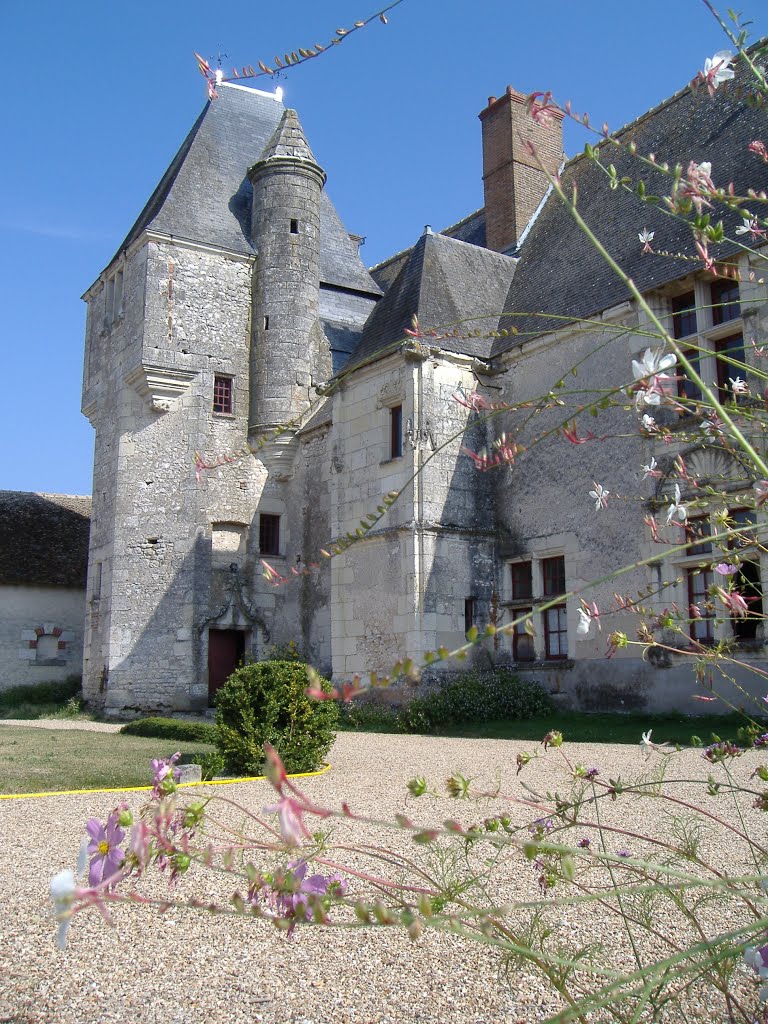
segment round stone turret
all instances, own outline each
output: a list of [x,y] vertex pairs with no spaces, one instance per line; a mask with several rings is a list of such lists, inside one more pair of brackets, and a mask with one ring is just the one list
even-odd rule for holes
[[257,256],[254,269],[252,291],[253,308],[251,349],[249,434],[252,438],[300,416],[309,407],[313,351],[319,341],[320,201],[326,175],[311,153],[295,110],[287,109],[260,160],[247,171],[253,187],[251,233]]

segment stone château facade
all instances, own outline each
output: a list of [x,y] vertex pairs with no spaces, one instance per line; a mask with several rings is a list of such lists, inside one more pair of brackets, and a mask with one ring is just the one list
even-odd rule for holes
[[[612,591],[634,596],[668,583],[645,607],[690,606],[712,577],[699,552],[673,551],[683,530],[659,517],[663,543],[655,543],[643,521],[682,484],[684,501],[699,500],[673,472],[674,454],[742,507],[753,482],[729,452],[674,414],[671,445],[660,444],[619,401],[579,426],[611,441],[569,445],[561,427],[598,393],[626,383],[647,345],[642,312],[562,207],[526,143],[532,143],[550,176],[563,162],[561,116],[535,122],[511,87],[482,111],[485,206],[445,232],[426,231],[413,246],[368,272],[340,221],[295,111],[284,109],[279,95],[223,84],[218,100],[208,103],[115,257],[89,290],[83,404],[96,436],[85,654],[85,696],[108,709],[204,709],[237,660],[293,641],[307,660],[336,679],[390,669],[395,659],[459,645],[471,623],[506,622],[529,612],[531,629],[483,643],[472,656],[478,665],[511,664],[583,708],[694,708],[691,660],[684,653],[643,660],[631,647],[605,660],[605,636],[578,634],[579,601],[573,596],[541,613],[534,607],[628,564],[655,559],[586,595],[604,609],[607,626],[635,635],[637,615],[616,607]],[[702,371],[724,387],[722,352],[749,364],[768,334],[766,287],[739,246],[726,241],[716,252],[742,271],[729,291],[698,263],[642,254],[637,233],[653,228],[660,248],[692,254],[690,230],[608,183],[592,162],[577,156],[561,170],[565,184],[579,183],[580,210],[676,334],[700,345]],[[623,130],[622,139],[662,159],[711,161],[718,182],[765,188],[766,166],[746,151],[764,124],[730,83],[713,97],[685,89]],[[745,661],[763,658],[763,625],[706,614],[689,625],[692,641],[736,635]],[[502,435],[522,448],[511,467],[480,473],[468,451],[494,450]],[[358,528],[393,490],[401,496],[359,541],[328,560],[319,553]],[[745,553],[757,605],[766,567],[756,546]],[[611,159],[635,181],[655,174],[619,149]],[[531,403],[517,412],[477,413],[473,391],[498,406]],[[589,491],[595,481],[613,493],[607,509],[595,512]],[[695,516],[703,533],[716,503],[697,502]],[[656,455],[664,475],[642,481],[642,468]],[[195,475],[196,452],[210,468]],[[726,216],[729,238],[740,218]]]

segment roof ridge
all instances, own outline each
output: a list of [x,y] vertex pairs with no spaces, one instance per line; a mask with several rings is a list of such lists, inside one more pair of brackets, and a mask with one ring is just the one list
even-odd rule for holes
[[[612,137],[618,138],[639,126],[650,117],[656,115],[666,107],[680,100],[685,94],[692,93],[692,85],[697,80],[695,76],[691,81],[663,100],[643,112],[611,133]],[[763,36],[744,50],[748,53],[768,44],[768,36]],[[586,155],[581,151],[566,160],[563,166],[563,170]],[[609,138],[602,138],[597,144],[596,148],[603,146],[608,142]],[[738,50],[733,59],[740,57]]]

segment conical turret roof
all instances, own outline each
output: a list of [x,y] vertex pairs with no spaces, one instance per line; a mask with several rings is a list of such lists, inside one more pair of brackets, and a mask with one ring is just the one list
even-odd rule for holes
[[296,110],[289,108],[284,111],[277,127],[262,153],[261,157],[248,172],[252,181],[254,176],[274,165],[283,165],[287,162],[299,164],[319,173],[324,184],[326,177],[325,173],[317,162],[307,141]]

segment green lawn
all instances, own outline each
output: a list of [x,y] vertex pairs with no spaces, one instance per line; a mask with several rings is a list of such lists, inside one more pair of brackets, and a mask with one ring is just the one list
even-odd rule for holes
[[183,744],[170,740],[148,739],[111,733],[104,733],[80,730],[52,730],[19,726],[0,726],[0,793],[26,793],[84,789],[127,788],[151,784],[152,774],[150,764],[152,758],[169,756],[180,748],[185,755],[211,752],[216,748],[204,743]]
[[[601,743],[639,743],[642,733],[652,728],[654,741],[685,745],[689,745],[693,736],[699,737],[705,744],[710,742],[713,733],[724,739],[736,740],[738,730],[748,722],[744,717],[733,715],[726,716],[640,715],[592,714],[572,712],[561,712],[554,715],[524,720],[504,720],[460,726],[445,727],[439,730],[439,735],[463,737],[513,739],[539,742],[547,732],[554,729],[562,732],[566,741]],[[763,729],[768,732],[768,722],[763,722]]]

